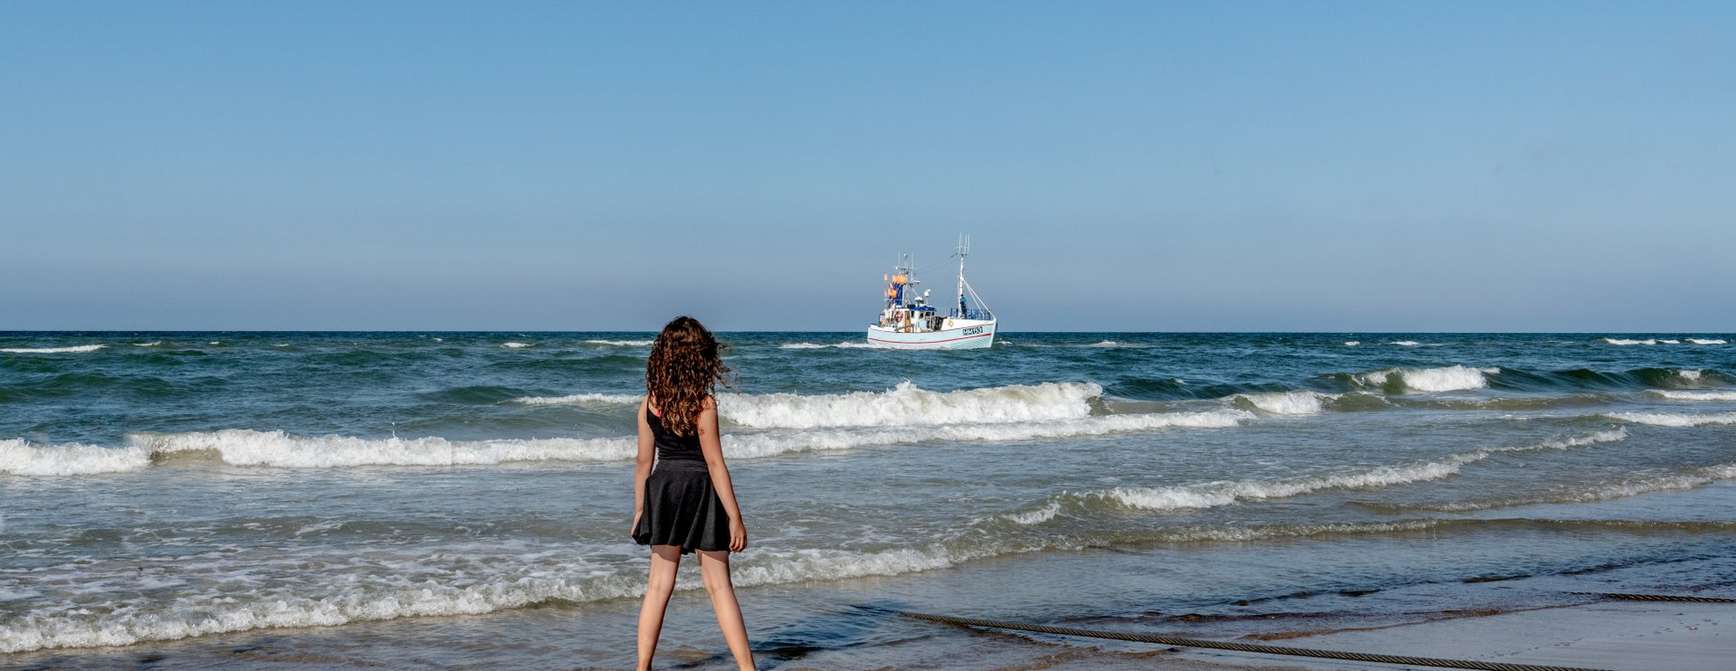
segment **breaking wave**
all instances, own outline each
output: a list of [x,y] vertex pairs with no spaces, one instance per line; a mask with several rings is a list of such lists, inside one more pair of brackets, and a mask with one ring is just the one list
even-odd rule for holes
[[548,397],[544,396],[533,396],[512,398],[512,402],[530,405],[564,405],[607,404],[636,405],[643,399],[643,395],[636,394],[590,393],[580,393],[568,395]]
[[599,339],[589,339],[584,341],[584,344],[604,346],[631,347],[647,347],[654,344],[654,340],[621,340]]
[[1381,467],[1364,471],[1283,480],[1261,481],[1240,481],[1154,488],[1119,488],[1080,495],[1087,499],[1093,498],[1111,501],[1125,507],[1143,510],[1179,510],[1217,507],[1242,502],[1291,497],[1331,489],[1365,489],[1441,479],[1457,474],[1464,465],[1487,458],[1488,452],[1474,452],[1449,457],[1441,461],[1405,466]]
[[0,440],[0,474],[36,476],[79,475],[136,470],[149,465],[149,452],[131,448],[112,448],[76,443],[37,445],[21,439]]
[[1093,383],[1044,383],[1033,385],[1014,385],[939,392],[922,389],[907,381],[888,391],[809,395],[787,394],[719,394],[719,413],[735,425],[757,428],[797,428],[924,425],[1023,422],[1082,418],[1091,414],[1091,400],[1102,395],[1102,387]]
[[87,345],[35,348],[0,348],[0,353],[25,354],[81,353],[97,351],[106,348],[106,344],[88,344]]
[[1021,524],[1038,524],[1054,517],[1065,506],[1091,508],[1105,503],[1123,508],[1162,511],[1212,508],[1247,502],[1294,497],[1327,490],[1348,489],[1371,489],[1444,479],[1458,474],[1465,465],[1485,460],[1497,453],[1560,450],[1625,440],[1629,436],[1625,429],[1617,428],[1584,435],[1552,439],[1529,445],[1490,448],[1446,456],[1433,461],[1321,475],[1265,480],[1224,481],[1162,487],[1119,487],[1102,491],[1079,493],[1067,492],[1057,496],[1041,509],[1008,516]]
[[1622,421],[1664,427],[1694,427],[1706,425],[1719,425],[1736,424],[1736,412],[1695,414],[1685,413],[1666,413],[1625,412],[1605,414],[1605,417]]
[[[1662,344],[1671,345],[1681,344],[1684,340],[1673,338],[1650,338],[1638,339],[1603,337],[1602,341],[1610,345],[1625,346],[1645,345],[1649,346]],[[1686,342],[1697,345],[1718,345],[1727,344],[1727,340],[1721,339],[1687,338]]]
[[1286,392],[1262,392],[1238,394],[1231,398],[1234,405],[1272,414],[1289,415],[1305,415],[1316,414],[1322,411],[1326,403],[1337,398],[1337,395],[1308,391],[1290,391]]
[[516,349],[532,347],[535,344],[515,341],[509,341],[501,344],[501,347],[511,349]]
[[[279,431],[233,430],[163,434],[131,434],[123,447],[104,447],[81,444],[33,444],[17,439],[0,441],[0,474],[56,476],[135,471],[167,459],[212,459],[228,465],[288,468],[330,468],[370,466],[456,466],[493,465],[517,462],[609,462],[630,460],[637,452],[635,437],[515,439],[459,441],[436,437],[410,438],[365,438],[342,436],[295,436]],[[833,451],[937,441],[1011,441],[1103,435],[1175,428],[1228,428],[1254,416],[1238,409],[1202,412],[1126,414],[1043,421],[988,424],[923,425],[894,428],[845,428],[767,431],[732,433],[724,437],[725,455],[731,458],[757,458],[816,451]]]
[[1488,452],[1519,452],[1545,450],[1559,450],[1604,443],[1624,441],[1629,435],[1625,428],[1619,427],[1586,435],[1564,438],[1550,439],[1537,444],[1515,447],[1489,448]]
[[1438,392],[1478,389],[1488,387],[1488,376],[1501,373],[1499,368],[1472,368],[1461,365],[1432,368],[1393,368],[1357,374],[1351,377],[1357,385],[1381,388],[1391,393],[1401,393],[1405,391]]
[[1563,488],[1529,496],[1466,501],[1432,504],[1363,504],[1371,507],[1395,510],[1423,510],[1449,512],[1463,512],[1530,505],[1588,503],[1624,498],[1655,492],[1693,489],[1723,480],[1736,479],[1736,464],[1724,464],[1696,469],[1687,473],[1628,479],[1591,485],[1587,487]]
[[1688,391],[1666,390],[1654,390],[1650,393],[1660,397],[1673,400],[1702,401],[1736,401],[1736,391]]
[[[1048,383],[965,389],[943,392],[924,390],[907,381],[887,391],[807,395],[784,393],[763,394],[719,393],[719,409],[722,419],[736,426],[752,428],[807,428],[896,426],[956,424],[986,424],[1084,418],[1092,413],[1092,400],[1102,397],[1103,389],[1094,383]],[[606,404],[637,404],[642,394],[581,393],[561,396],[530,396],[514,398],[514,402],[531,405]]]

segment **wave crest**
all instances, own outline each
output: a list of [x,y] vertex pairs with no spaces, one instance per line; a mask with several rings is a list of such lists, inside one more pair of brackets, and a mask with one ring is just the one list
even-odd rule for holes
[[1688,413],[1666,413],[1625,412],[1605,414],[1605,417],[1617,420],[1648,425],[1679,428],[1709,425],[1719,425],[1736,424],[1736,412],[1694,414]]
[[88,344],[86,345],[36,348],[0,348],[0,353],[25,354],[81,353],[96,351],[107,348],[106,344]]
[[1084,496],[1112,501],[1126,507],[1144,510],[1174,510],[1218,507],[1240,502],[1292,497],[1329,489],[1350,489],[1377,488],[1409,483],[1442,479],[1457,474],[1464,465],[1487,458],[1487,451],[1450,456],[1440,461],[1404,466],[1380,467],[1364,471],[1273,481],[1241,481],[1155,488],[1116,488],[1103,492],[1090,493]]
[[1448,512],[1464,512],[1530,505],[1588,503],[1624,498],[1657,492],[1692,489],[1723,480],[1736,479],[1736,463],[1699,468],[1686,473],[1631,479],[1595,484],[1588,487],[1570,489],[1566,488],[1524,497],[1489,499],[1430,504],[1375,506],[1395,510],[1424,510]]
[[1334,400],[1339,396],[1310,391],[1290,391],[1286,392],[1264,392],[1236,394],[1232,400],[1233,405],[1272,414],[1289,415],[1306,415],[1317,414],[1323,410],[1327,402]]
[[1026,422],[1081,418],[1091,415],[1090,401],[1102,395],[1102,387],[1093,383],[1048,383],[981,388],[941,392],[924,390],[907,381],[888,391],[809,395],[787,394],[719,394],[719,413],[735,425],[756,428],[800,428]]
[[530,405],[568,405],[601,404],[634,405],[639,403],[643,399],[643,395],[635,394],[589,393],[579,393],[569,395],[548,397],[540,396],[519,397],[511,399],[513,402]]
[[825,349],[829,348],[848,349],[892,349],[892,347],[879,345],[867,342],[845,341],[839,343],[825,344],[806,342],[785,343],[780,345],[780,349],[796,350],[803,349]]
[[1651,390],[1653,395],[1672,400],[1701,401],[1736,401],[1736,391],[1689,391],[1667,390]]
[[1426,462],[1328,474],[1271,480],[1224,481],[1161,487],[1119,487],[1102,491],[1079,493],[1065,492],[1053,498],[1042,508],[1008,515],[1007,519],[1026,525],[1039,524],[1055,517],[1064,505],[1088,508],[1103,504],[1140,510],[1170,511],[1220,507],[1245,502],[1294,497],[1332,489],[1369,489],[1444,479],[1458,474],[1465,465],[1485,460],[1497,453],[1568,449],[1624,440],[1629,436],[1624,428],[1617,428],[1584,435],[1552,439],[1530,445],[1484,449],[1450,455]]
[[1488,376],[1500,373],[1500,368],[1471,368],[1460,364],[1446,367],[1428,368],[1391,368],[1354,375],[1352,379],[1361,385],[1379,387],[1391,392],[1415,391],[1422,392],[1438,392],[1480,389],[1488,386]]
[[[0,441],[0,474],[44,476],[95,474],[139,470],[161,460],[209,458],[231,465],[288,468],[330,468],[376,466],[465,466],[531,462],[566,462],[587,463],[625,461],[637,455],[635,437],[515,439],[456,441],[438,437],[408,438],[313,437],[289,435],[281,431],[233,430],[166,434],[131,434],[123,447],[102,447],[79,444],[34,445],[18,439]],[[759,458],[808,452],[844,450],[939,441],[973,442],[1079,437],[1180,428],[1229,428],[1254,415],[1234,409],[1203,412],[1128,414],[1048,421],[871,428],[848,427],[730,433],[723,438],[725,454],[731,458]]]

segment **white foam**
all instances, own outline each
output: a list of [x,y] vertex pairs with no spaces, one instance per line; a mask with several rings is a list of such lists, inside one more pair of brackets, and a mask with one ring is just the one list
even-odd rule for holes
[[[515,609],[556,600],[581,603],[636,597],[645,592],[641,569],[626,571],[573,559],[551,566],[505,560],[474,571],[483,575],[448,580],[425,577],[423,564],[405,562],[406,576],[366,576],[332,586],[330,594],[309,594],[270,587],[215,601],[201,594],[96,612],[80,608],[42,615],[32,614],[0,622],[0,653],[14,653],[45,649],[128,645],[150,641],[166,641],[213,634],[265,629],[328,626],[416,617],[472,615]],[[935,546],[868,551],[833,549],[751,550],[733,559],[732,581],[737,587],[895,575],[945,568],[975,558],[1019,550],[990,548],[959,550]],[[699,582],[684,578],[676,583],[679,590],[699,589]]]
[[583,342],[587,344],[596,345],[626,347],[647,347],[654,344],[654,340],[619,340],[597,339],[590,339]]
[[1688,391],[1666,390],[1653,390],[1649,393],[1668,399],[1691,401],[1736,401],[1736,391]]
[[1353,472],[1279,480],[1219,482],[1156,488],[1121,488],[1085,495],[1111,500],[1128,507],[1149,510],[1179,510],[1217,507],[1242,502],[1292,497],[1331,489],[1357,489],[1378,488],[1443,479],[1457,474],[1464,465],[1484,460],[1496,452],[1514,452],[1550,449],[1564,449],[1624,440],[1629,436],[1624,429],[1617,428],[1587,435],[1545,441],[1537,444],[1518,447],[1488,449],[1450,455],[1437,461],[1401,466],[1388,466]]
[[1113,348],[1121,346],[1118,342],[1110,340],[1104,340],[1091,345],[1092,347],[1109,348]]
[[1038,510],[1006,514],[1006,518],[1018,524],[1025,525],[1034,525],[1043,523],[1052,519],[1059,513],[1061,508],[1059,502],[1052,501]]
[[1354,340],[1350,340],[1348,341],[1344,341],[1343,345],[1351,347],[1359,346],[1362,342]]
[[1681,378],[1691,381],[1699,381],[1702,377],[1703,371],[1699,369],[1680,369],[1675,372]]
[[1689,338],[1688,342],[1698,345],[1722,345],[1727,344],[1727,340],[1723,339],[1709,339]]
[[[814,395],[721,393],[719,407],[723,419],[737,426],[756,428],[813,428],[1022,422],[1087,417],[1091,412],[1090,401],[1102,395],[1102,387],[1091,383],[1048,383],[935,392],[922,389],[907,381],[885,392],[858,392]],[[553,397],[534,396],[516,398],[512,401],[531,405],[602,404],[638,404],[641,394],[580,393]]]
[[531,405],[563,405],[608,404],[636,405],[643,399],[643,395],[634,394],[586,393],[550,397],[533,396],[513,398],[513,402]]
[[1439,392],[1487,388],[1487,375],[1499,374],[1500,368],[1472,368],[1461,365],[1435,368],[1402,368],[1381,370],[1357,375],[1355,379],[1366,385],[1379,386],[1386,385],[1393,375],[1397,375],[1407,390],[1423,392]]
[[88,344],[88,345],[36,348],[0,348],[0,353],[27,354],[79,353],[93,352],[108,347],[103,344]]
[[[205,453],[228,465],[286,468],[333,468],[371,466],[451,466],[492,465],[519,462],[614,462],[632,459],[637,453],[636,437],[520,439],[457,441],[436,437],[412,438],[366,438],[343,436],[295,436],[279,431],[232,429],[209,432],[129,435],[126,447],[107,448],[75,444],[33,446],[21,440],[0,441],[0,472],[21,475],[73,475],[136,470],[149,466],[154,458]],[[1238,409],[1201,412],[1132,414],[1015,423],[936,425],[883,428],[788,429],[727,433],[722,440],[728,458],[751,458],[929,442],[1006,442],[1050,438],[1078,437],[1179,428],[1228,428],[1254,416]]]
[[1654,492],[1691,489],[1722,480],[1736,479],[1736,463],[1701,468],[1686,474],[1658,476],[1601,484],[1584,489],[1559,491],[1520,498],[1459,502],[1424,507],[1436,510],[1459,512],[1505,507],[1555,503],[1587,503],[1635,496]]
[[158,341],[143,342],[137,343],[132,343],[133,346],[138,347],[156,347],[161,345],[162,341],[158,340]]
[[976,423],[999,423],[1082,418],[1091,414],[1090,400],[1102,395],[1102,387],[1093,383],[1048,383],[981,388],[941,392],[924,390],[907,381],[888,391],[809,395],[780,393],[755,395],[726,393],[719,395],[719,411],[723,418],[739,426],[762,428],[805,428],[861,426],[898,426]]
[[1109,499],[1128,507],[1146,510],[1174,510],[1218,507],[1240,502],[1292,497],[1329,489],[1351,489],[1376,488],[1441,479],[1457,474],[1463,465],[1487,458],[1488,452],[1479,451],[1460,455],[1452,455],[1441,461],[1405,466],[1390,466],[1361,471],[1284,480],[1222,482],[1180,486],[1149,488],[1118,488],[1088,495]]
[[1331,534],[1375,534],[1426,530],[1441,526],[1444,520],[1415,520],[1387,523],[1336,523],[1305,525],[1276,525],[1264,527],[1194,527],[1180,528],[1162,535],[1163,540],[1171,542],[1242,542],[1278,538],[1302,538]]
[[1694,427],[1706,425],[1717,425],[1736,424],[1736,412],[1696,414],[1627,412],[1606,414],[1605,416],[1617,420],[1656,426],[1673,427]]
[[787,343],[780,345],[780,349],[824,349],[828,348],[851,349],[896,349],[895,347],[862,341],[845,341],[833,344],[821,344],[806,342]]
[[726,454],[731,457],[765,457],[806,451],[828,451],[924,442],[1008,442],[1052,438],[1078,437],[1159,430],[1173,428],[1230,428],[1254,416],[1238,409],[1202,412],[1125,414],[1047,421],[985,424],[921,425],[892,428],[833,428],[726,434],[723,440]]
[[1325,402],[1337,398],[1337,396],[1310,391],[1290,391],[1286,392],[1265,392],[1238,394],[1233,398],[1249,405],[1263,412],[1287,415],[1303,415],[1316,414],[1322,411]]
[[1664,344],[1681,344],[1681,341],[1676,339],[1659,339],[1657,343]]
[[59,476],[131,471],[147,467],[149,463],[149,452],[138,448],[111,448],[75,443],[68,443],[37,445],[21,439],[0,440],[0,474],[35,476]]
[[1406,340],[1402,340],[1398,341],[1393,341],[1389,344],[1406,347],[1416,347],[1422,345],[1418,341]]
[[569,438],[454,441],[439,437],[374,439],[343,436],[293,436],[280,431],[230,430],[165,434],[129,434],[129,445],[154,456],[193,452],[211,452],[230,465],[296,468],[325,468],[382,465],[428,466],[490,465],[514,462],[558,461],[589,462],[629,460],[637,453],[634,438]]
[[1498,451],[1507,452],[1552,449],[1561,450],[1603,443],[1624,441],[1628,436],[1626,428],[1619,428],[1596,432],[1591,434],[1566,438],[1546,440],[1538,444],[1520,447],[1498,448],[1490,451]]
[[509,341],[501,344],[501,347],[512,349],[526,348],[534,346],[532,345],[534,344],[514,341]]
[[1607,344],[1621,346],[1646,345],[1655,345],[1659,342],[1655,339],[1626,339],[1605,337],[1603,339]]

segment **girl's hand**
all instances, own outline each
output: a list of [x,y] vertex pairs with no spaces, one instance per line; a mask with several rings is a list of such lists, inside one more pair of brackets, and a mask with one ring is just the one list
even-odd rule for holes
[[730,543],[729,548],[731,552],[741,552],[747,547],[747,533],[744,524],[738,519],[732,519],[730,523]]

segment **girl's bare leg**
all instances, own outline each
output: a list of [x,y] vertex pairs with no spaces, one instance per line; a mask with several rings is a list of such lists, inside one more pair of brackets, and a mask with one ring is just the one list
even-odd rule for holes
[[654,545],[652,549],[651,563],[647,587],[639,617],[637,643],[637,670],[646,671],[650,669],[663,622],[666,607],[674,587],[681,556],[680,547],[669,545]]
[[702,578],[711,600],[717,620],[726,642],[740,670],[751,671],[755,668],[745,626],[730,578],[729,567],[729,553],[724,551],[699,551]]

